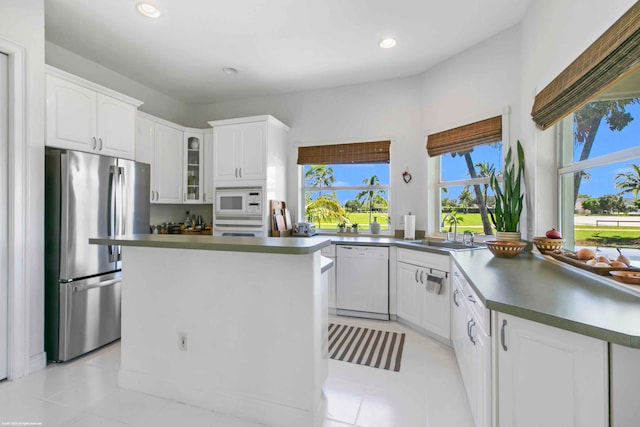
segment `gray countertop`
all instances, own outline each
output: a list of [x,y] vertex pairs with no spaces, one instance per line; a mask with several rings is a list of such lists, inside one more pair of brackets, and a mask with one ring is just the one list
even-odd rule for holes
[[112,237],[93,238],[89,239],[90,244],[133,246],[142,247],[185,249],[221,251],[250,252],[297,255],[302,254],[308,254],[319,250],[331,243],[329,238],[320,236],[312,237],[287,238],[223,236],[225,237],[189,235],[152,234],[141,234]]
[[607,284],[595,277],[590,277],[569,267],[561,265],[536,254],[521,254],[512,259],[494,257],[489,251],[484,250],[452,252],[452,257],[487,308],[629,347],[640,348],[640,297]]

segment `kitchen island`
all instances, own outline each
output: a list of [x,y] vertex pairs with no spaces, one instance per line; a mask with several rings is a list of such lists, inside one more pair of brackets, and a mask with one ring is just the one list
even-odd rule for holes
[[327,289],[321,278],[323,265],[320,250],[331,243],[327,238],[270,238],[148,235],[90,239],[92,244],[123,245],[122,329],[119,383],[121,387],[175,400],[271,425],[294,426],[320,426],[324,417],[325,400],[322,393],[322,386],[328,371],[327,339]]

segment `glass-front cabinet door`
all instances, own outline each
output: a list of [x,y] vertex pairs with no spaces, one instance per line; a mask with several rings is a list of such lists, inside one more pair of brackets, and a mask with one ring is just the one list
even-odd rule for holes
[[184,180],[185,186],[183,198],[183,203],[190,203],[199,204],[203,203],[203,188],[202,184],[203,174],[203,155],[204,137],[203,133],[199,133],[185,132],[184,137],[185,154],[184,175]]

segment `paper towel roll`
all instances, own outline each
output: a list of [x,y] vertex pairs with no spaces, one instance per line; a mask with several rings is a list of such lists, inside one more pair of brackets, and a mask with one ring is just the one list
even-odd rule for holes
[[404,218],[404,239],[411,239],[411,240],[415,239],[415,215],[405,215]]

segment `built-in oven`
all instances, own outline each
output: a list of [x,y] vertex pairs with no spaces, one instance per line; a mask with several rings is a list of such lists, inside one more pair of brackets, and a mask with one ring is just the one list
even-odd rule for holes
[[266,236],[265,215],[265,208],[262,187],[216,187],[215,192],[214,225],[214,235],[219,236],[231,235],[240,236],[254,236],[259,237]]

